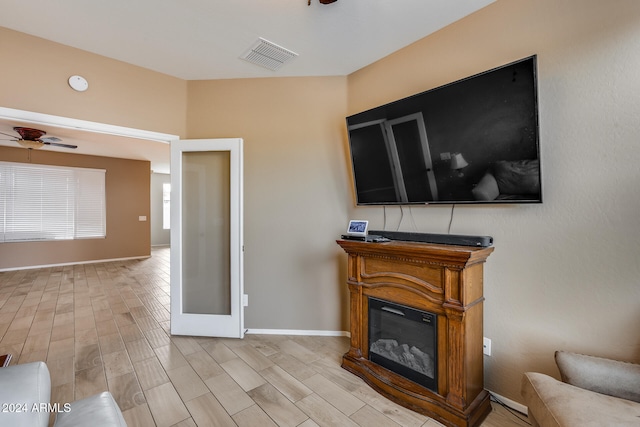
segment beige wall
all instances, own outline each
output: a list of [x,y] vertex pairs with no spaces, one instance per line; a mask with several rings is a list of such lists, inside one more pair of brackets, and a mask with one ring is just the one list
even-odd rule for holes
[[[334,242],[350,217],[369,219],[373,228],[383,227],[383,208],[354,208],[344,124],[344,116],[533,54],[538,54],[544,201],[543,205],[455,207],[452,233],[493,235],[496,248],[485,269],[485,335],[493,339],[493,356],[486,358],[485,386],[491,390],[519,402],[520,375],[529,369],[555,374],[553,351],[560,348],[640,361],[639,306],[640,190],[638,183],[640,92],[640,2],[632,0],[501,1],[348,77],[261,79],[186,82],[16,33],[0,28],[0,52],[4,58],[30,57],[49,66],[4,67],[0,87],[1,106],[202,138],[207,137],[241,137],[245,139],[245,288],[251,299],[245,315],[248,329],[348,330],[345,257]],[[411,230],[410,211],[419,231],[446,233],[451,208],[431,207],[405,209],[401,230]],[[88,99],[66,89],[66,78],[75,73],[88,76],[91,86]],[[388,208],[388,228],[396,228],[400,218],[400,209]]]
[[[495,237],[495,252],[489,257],[485,270],[484,335],[492,339],[493,355],[485,358],[485,387],[520,402],[519,384],[522,373],[531,369],[557,375],[552,352],[562,349],[640,361],[640,265],[638,261],[640,252],[640,121],[640,1],[514,1],[498,0],[495,4],[348,77],[348,109],[350,114],[538,53],[540,120],[544,201],[543,205],[455,207],[451,233],[489,235]],[[411,207],[412,217],[420,231],[446,234],[451,207]],[[348,215],[370,219],[373,227],[383,227],[382,208],[353,208]],[[399,208],[387,209],[389,227],[396,228],[400,217]],[[412,230],[407,208],[401,230]]]
[[63,153],[48,151],[27,150],[20,148],[0,147],[0,160],[15,162],[102,169],[106,170],[105,180],[107,208],[106,213],[106,238],[40,242],[13,242],[0,244],[0,270],[26,266],[62,264],[83,261],[150,256],[150,230],[149,221],[139,222],[138,216],[150,216],[149,188],[150,184],[150,163],[145,161],[121,159]]
[[[0,57],[6,58],[0,80],[0,106],[4,107],[165,133],[184,135],[186,123],[186,81],[0,27]],[[150,252],[149,222],[138,222],[138,215],[146,215],[149,219],[149,189],[150,171],[148,162],[137,162],[86,156],[56,154],[51,151],[32,151],[34,162],[59,162],[71,165],[109,169],[107,176],[107,240],[100,242],[95,240],[39,243],[20,243],[0,244],[0,268],[141,256],[148,256]],[[66,80],[73,74],[80,74],[89,80],[89,91],[79,93],[70,89]],[[9,160],[9,150],[0,151],[0,160]],[[15,149],[19,156],[25,156],[27,150]]]
[[249,294],[249,305],[245,312],[245,327],[252,329],[282,329],[348,331],[348,317],[345,278],[346,261],[340,252],[335,240],[346,227],[348,207],[352,202],[345,148],[346,76],[345,77],[250,79],[189,82],[188,137],[194,139],[208,137],[240,137],[244,139],[245,263],[245,292]]
[[[182,80],[111,59],[0,27],[0,57],[4,59],[0,81],[0,106],[16,109],[139,129],[178,135],[185,135],[186,105],[186,82]],[[84,76],[89,81],[89,89],[85,92],[74,92],[68,85],[68,77],[77,74]]]

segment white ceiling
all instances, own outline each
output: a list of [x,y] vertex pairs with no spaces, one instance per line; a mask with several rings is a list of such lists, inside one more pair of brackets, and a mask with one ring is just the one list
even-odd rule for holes
[[[347,75],[462,18],[491,3],[493,0],[341,0],[326,6],[314,0],[279,0],[120,0],[98,1],[76,0],[0,0],[0,25],[12,29],[188,80],[290,76],[312,76]],[[238,59],[260,36],[300,55],[276,73]]]
[[[29,34],[187,80],[272,77],[348,75],[490,4],[495,0],[341,0],[326,6],[314,0],[277,0],[121,0],[99,1],[75,0],[0,0],[0,26]],[[261,37],[294,52],[299,55],[277,71],[271,71],[238,58]],[[87,154],[107,155],[105,146],[75,137],[72,130],[42,129],[72,144],[77,139]],[[0,131],[4,132],[19,124],[0,122]],[[138,149],[114,157],[132,157],[140,154]]]

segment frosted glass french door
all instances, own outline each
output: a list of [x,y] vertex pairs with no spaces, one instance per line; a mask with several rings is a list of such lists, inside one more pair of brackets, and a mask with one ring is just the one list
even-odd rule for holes
[[243,272],[242,139],[175,140],[171,145],[171,333],[175,335],[209,336],[242,338],[244,334],[243,315]]

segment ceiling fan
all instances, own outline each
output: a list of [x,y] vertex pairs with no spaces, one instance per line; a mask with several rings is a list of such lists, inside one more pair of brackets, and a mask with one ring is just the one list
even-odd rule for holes
[[[330,4],[335,2],[338,0],[320,0],[318,1],[322,4]],[[308,0],[308,4],[310,7],[311,3],[311,0]]]
[[0,134],[15,138],[10,140],[16,142],[25,148],[32,149],[39,149],[46,145],[62,147],[65,148],[76,149],[78,145],[63,144],[59,143],[62,139],[55,137],[43,137],[46,133],[45,131],[37,129],[24,127],[15,127],[13,128],[21,137],[14,136],[0,131]]

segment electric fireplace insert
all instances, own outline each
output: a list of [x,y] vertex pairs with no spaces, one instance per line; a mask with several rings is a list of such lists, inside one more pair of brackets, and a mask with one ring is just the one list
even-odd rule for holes
[[437,391],[437,318],[435,314],[382,300],[369,297],[369,360],[385,368],[433,391]]

